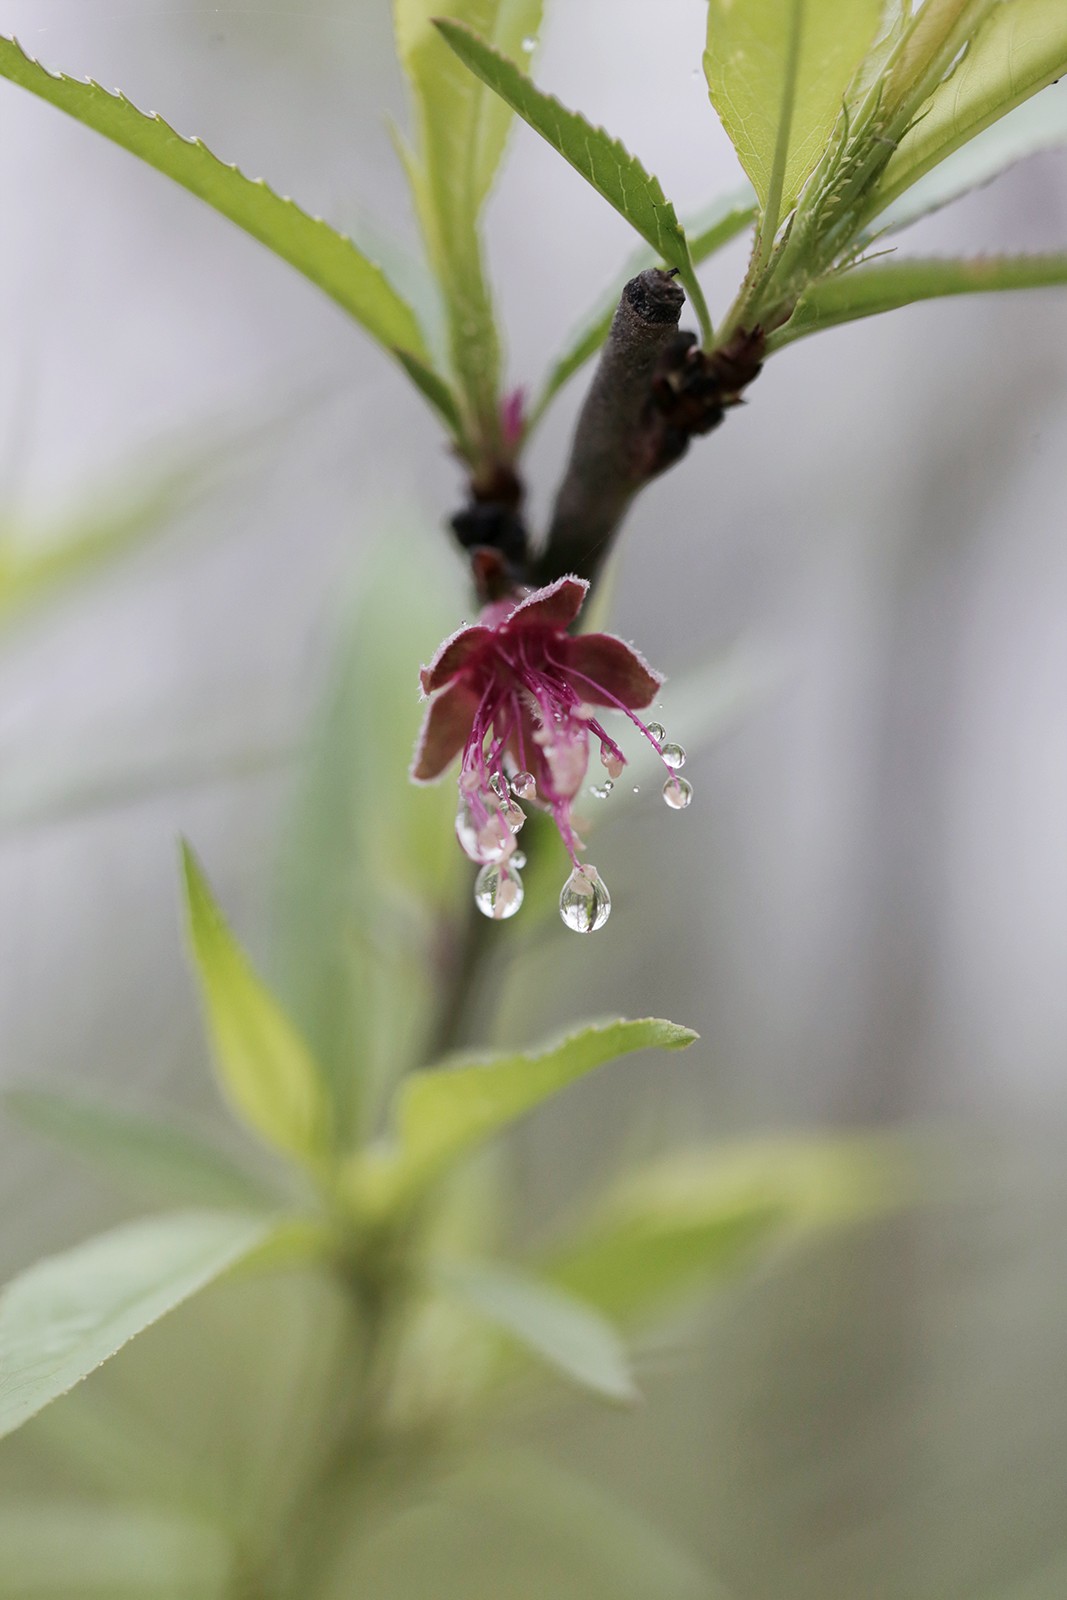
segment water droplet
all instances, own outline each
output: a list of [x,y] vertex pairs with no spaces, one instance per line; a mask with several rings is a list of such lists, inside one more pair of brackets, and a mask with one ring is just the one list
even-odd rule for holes
[[663,787],[663,797],[666,804],[673,809],[679,810],[687,808],[691,802],[693,794],[692,786],[684,779],[673,776],[666,780]]
[[614,785],[611,779],[607,777],[602,784],[590,786],[591,793],[599,799],[606,799],[613,789]]
[[461,792],[459,808],[456,815],[455,828],[458,841],[465,854],[473,861],[480,862],[484,860],[478,841],[478,828],[470,802]]
[[511,834],[507,825],[499,813],[493,813],[479,826],[470,802],[462,797],[455,821],[456,836],[462,849],[471,860],[480,864],[502,860],[511,850]]
[[608,889],[593,865],[581,865],[574,869],[564,886],[560,896],[560,915],[565,924],[574,931],[583,932],[596,931],[604,925],[610,915],[611,901]]
[[531,54],[536,49],[537,41],[535,37],[531,36],[526,36],[521,42],[521,47],[524,53]]
[[686,753],[683,747],[675,743],[663,745],[660,752],[662,760],[673,769],[681,769],[686,763]]
[[625,762],[623,758],[605,747],[601,747],[600,757],[602,764],[606,770],[610,779],[614,780],[619,778],[624,770]]
[[633,788],[633,793],[636,795],[640,793],[639,786],[635,785]]
[[519,869],[525,868],[527,864],[527,858],[523,850],[515,849],[509,859],[509,862],[514,868]]
[[514,802],[510,800],[501,807],[500,814],[512,834],[517,834],[523,826],[526,820],[526,814],[521,807]]
[[500,772],[496,772],[490,778],[490,785],[497,797],[502,802],[507,802],[510,798],[510,794],[506,778]]
[[647,730],[654,741],[658,744],[662,743],[666,736],[666,731],[662,724],[657,722],[653,722],[647,725]]
[[521,907],[524,895],[523,885],[517,871],[510,862],[486,864],[478,874],[474,886],[474,898],[477,908],[487,917],[493,920],[506,920],[515,915]]
[[513,794],[520,800],[533,800],[536,795],[536,781],[533,774],[528,771],[521,771],[513,778],[511,786]]

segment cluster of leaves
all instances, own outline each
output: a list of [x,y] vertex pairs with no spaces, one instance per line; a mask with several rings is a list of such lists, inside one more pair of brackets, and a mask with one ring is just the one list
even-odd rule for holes
[[[709,0],[704,68],[709,92],[753,187],[719,201],[685,228],[657,180],[612,137],[537,87],[524,70],[542,27],[542,0],[457,0],[448,19],[436,18],[429,0],[394,0],[397,48],[412,90],[414,141],[397,140],[444,314],[443,338],[434,318],[420,318],[387,275],[356,243],[190,140],[98,85],[52,73],[26,56],[14,40],[0,39],[0,72],[118,143],[205,200],[306,275],[354,317],[402,366],[438,414],[477,482],[510,462],[558,389],[600,347],[616,295],[595,308],[553,363],[517,439],[502,426],[502,346],[481,238],[482,213],[503,154],[513,111],[539,133],[634,227],[658,261],[679,272],[710,350],[738,328],[762,327],[772,351],[816,330],[936,296],[1067,283],[1067,253],[969,260],[871,259],[897,231],[1031,153],[1067,139],[1067,96],[1046,91],[1067,67],[1067,20],[1059,0],[928,0],[916,10],[904,0]],[[695,267],[750,224],[756,229],[750,268],[716,333]]]

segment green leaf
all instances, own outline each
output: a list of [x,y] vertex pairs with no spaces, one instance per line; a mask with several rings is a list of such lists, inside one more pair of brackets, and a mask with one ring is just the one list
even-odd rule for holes
[[239,1115],[272,1146],[316,1167],[329,1152],[332,1131],[329,1104],[321,1074],[309,1050],[269,990],[257,976],[220,914],[192,851],[183,844],[183,862],[189,933],[221,1087]]
[[657,1018],[590,1025],[542,1051],[451,1059],[435,1069],[411,1074],[400,1087],[396,1112],[400,1170],[407,1183],[422,1185],[472,1150],[592,1070],[633,1051],[650,1048],[677,1049],[688,1047],[698,1037],[693,1031]]
[[976,188],[991,181],[1014,164],[1034,154],[1067,143],[1067,82],[1044,90],[964,144],[905,191],[877,219],[877,235],[897,231]]
[[1005,0],[991,10],[957,67],[924,103],[917,119],[890,160],[866,210],[867,219],[875,217],[930,170],[971,139],[1067,71],[1067,9],[1060,0]]
[[711,100],[768,215],[764,231],[772,237],[779,221],[790,213],[804,184],[823,155],[853,79],[875,37],[881,17],[881,0],[709,0],[704,68]]
[[599,1313],[561,1289],[502,1264],[455,1261],[434,1263],[433,1279],[445,1291],[571,1380],[609,1399],[628,1402],[637,1396],[623,1344],[616,1330]]
[[96,84],[53,73],[26,55],[14,39],[0,37],[0,74],[104,135],[202,199],[292,265],[346,310],[391,354],[400,348],[427,362],[429,358],[414,314],[372,262],[348,239],[322,220],[306,214],[292,200],[278,196],[261,180],[249,180],[237,168],[220,162],[199,140],[181,137],[158,116],[143,114],[121,94],[112,94]]
[[380,1117],[383,1094],[421,1052],[441,973],[441,950],[452,947],[468,902],[458,892],[470,870],[455,841],[455,781],[428,787],[410,784],[408,770],[424,708],[418,701],[418,663],[429,660],[440,639],[454,630],[467,601],[439,536],[421,541],[399,528],[390,530],[341,603],[326,693],[313,725],[280,860],[275,968],[280,994],[326,1076],[339,1144],[371,1131]]
[[33,1266],[10,1282],[0,1295],[0,1437],[11,1432],[87,1376],[136,1335],[216,1279],[265,1242],[276,1226],[272,1218],[231,1212],[190,1212],[156,1217],[123,1226]]
[[529,78],[470,28],[451,21],[437,20],[436,26],[461,61],[515,110],[605,198],[653,248],[661,259],[677,270],[698,317],[706,340],[710,342],[711,330],[706,304],[695,274],[686,236],[658,181],[612,137],[537,88]]
[[888,1144],[860,1138],[819,1141],[791,1139],[682,1151],[654,1162],[622,1180],[597,1207],[592,1216],[537,1263],[537,1271],[619,1322],[642,1322],[668,1311],[678,1302],[709,1290],[750,1260],[758,1249],[820,1229],[852,1223],[900,1206],[911,1189],[903,1155]]
[[1056,254],[989,257],[971,259],[925,258],[879,260],[819,281],[803,297],[789,323],[769,340],[769,349],[778,349],[816,331],[898,308],[923,300],[958,295],[1067,285],[1067,252]]
[[[634,276],[656,263],[655,253],[643,248],[636,252],[614,281],[611,288],[582,320],[553,366],[531,411],[527,427],[528,436],[558,392],[581,367],[598,352],[606,339],[624,286]],[[742,190],[718,200],[685,226],[692,260],[695,266],[707,259],[753,223],[757,215],[750,187],[746,185]]]
[[172,1125],[95,1103],[77,1096],[29,1088],[11,1088],[0,1094],[0,1104],[22,1124],[95,1165],[107,1176],[138,1195],[148,1195],[171,1204],[248,1207],[269,1204],[278,1196],[206,1141]]
[[217,1528],[179,1513],[137,1505],[91,1504],[84,1500],[46,1501],[19,1497],[0,1507],[0,1600],[223,1600],[233,1592],[234,1554]]
[[[476,85],[442,43],[431,23],[436,6],[429,0],[393,0],[397,49],[415,97],[418,155],[403,154],[428,248],[442,289],[448,315],[451,358],[464,397],[469,426],[483,452],[499,443],[498,403],[501,359],[492,298],[487,281],[479,227],[481,213],[502,154],[511,120],[509,109],[486,90]],[[518,54],[525,39],[536,35],[541,20],[542,0],[456,0],[457,15],[488,35],[508,54]]]

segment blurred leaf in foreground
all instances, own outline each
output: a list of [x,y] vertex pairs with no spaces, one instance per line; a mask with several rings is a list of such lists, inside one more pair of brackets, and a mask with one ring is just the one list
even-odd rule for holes
[[138,1505],[94,1504],[80,1499],[67,1502],[20,1498],[0,1507],[0,1600],[136,1600],[223,1600],[234,1592],[234,1556],[225,1539],[209,1522]]
[[156,1320],[211,1283],[263,1243],[277,1225],[270,1217],[230,1212],[189,1212],[155,1217],[124,1226],[35,1264],[11,1281],[0,1294],[0,1436],[10,1433],[85,1377]]

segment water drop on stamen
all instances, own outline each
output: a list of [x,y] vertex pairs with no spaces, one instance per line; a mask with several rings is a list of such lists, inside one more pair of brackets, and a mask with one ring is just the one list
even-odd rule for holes
[[662,760],[673,769],[681,769],[686,763],[686,753],[683,747],[675,743],[663,745],[660,752]]
[[522,800],[532,800],[536,795],[536,781],[533,774],[527,771],[521,771],[515,775],[510,786],[516,798]]
[[608,777],[602,784],[590,786],[590,790],[593,795],[599,799],[606,799],[612,791],[614,787],[613,781]]
[[472,858],[485,863],[496,863],[501,861],[510,853],[512,846],[511,834],[508,825],[500,813],[493,813],[476,834],[476,844],[479,854]]
[[656,722],[648,723],[647,729],[648,733],[657,744],[661,744],[666,736],[666,731],[662,724]]
[[666,804],[672,809],[679,810],[687,808],[691,802],[693,794],[692,786],[684,779],[673,776],[665,781],[663,788],[663,797]]
[[510,797],[509,790],[506,778],[501,773],[497,772],[490,777],[490,785],[499,800],[502,802],[508,801]]
[[600,757],[602,764],[608,773],[608,777],[612,780],[618,779],[624,770],[625,762],[623,758],[606,747],[602,747]]
[[514,802],[509,800],[506,804],[502,805],[500,814],[511,833],[516,834],[520,831],[526,820],[526,814],[521,807]]
[[524,895],[524,889],[518,873],[510,862],[487,864],[477,875],[474,887],[474,898],[477,908],[487,917],[493,920],[506,920],[515,915],[521,907]]
[[460,802],[455,821],[455,829],[458,841],[462,850],[473,861],[481,863],[486,859],[481,851],[478,840],[478,828],[471,805],[461,792]]
[[516,848],[509,859],[509,864],[517,869],[525,868],[527,864],[527,857],[523,851]]
[[560,896],[560,915],[565,924],[574,931],[583,932],[596,931],[607,922],[611,909],[611,899],[607,888],[593,865],[582,865],[575,868],[566,882]]

